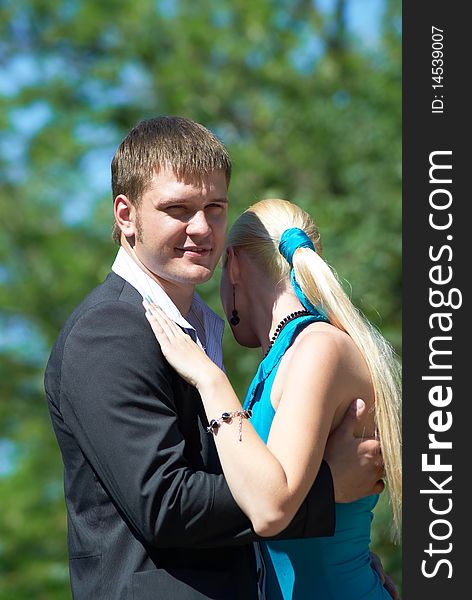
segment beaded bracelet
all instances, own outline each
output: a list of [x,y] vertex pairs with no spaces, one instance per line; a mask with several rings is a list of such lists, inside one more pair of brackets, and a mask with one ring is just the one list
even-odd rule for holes
[[238,429],[239,441],[242,441],[242,418],[249,419],[252,415],[252,410],[241,410],[239,411],[227,412],[223,412],[220,418],[216,419],[212,419],[209,423],[209,425],[206,429],[207,433],[211,433],[216,434],[216,433],[223,422],[226,423],[231,423],[234,417],[238,417]]

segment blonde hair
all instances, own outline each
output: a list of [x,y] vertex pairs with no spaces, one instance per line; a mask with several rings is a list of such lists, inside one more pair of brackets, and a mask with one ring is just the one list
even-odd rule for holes
[[278,250],[281,236],[286,229],[296,227],[302,229],[313,242],[316,252],[308,248],[298,248],[293,255],[293,268],[297,282],[308,300],[324,312],[332,325],[348,334],[361,352],[369,368],[375,396],[375,420],[380,440],[393,516],[393,535],[398,539],[400,534],[402,481],[401,458],[401,419],[400,364],[392,347],[352,303],[340,284],[336,274],[321,256],[321,244],[318,230],[309,214],[299,207],[285,200],[267,199],[250,206],[234,223],[228,235],[228,245],[241,248],[269,274],[274,278],[274,282],[289,281],[291,267]]

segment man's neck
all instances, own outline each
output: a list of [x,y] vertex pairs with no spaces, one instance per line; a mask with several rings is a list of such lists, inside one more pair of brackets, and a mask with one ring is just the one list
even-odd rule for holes
[[121,243],[122,247],[140,269],[145,273],[162,288],[179,310],[184,318],[188,313],[190,309],[195,290],[195,286],[189,285],[181,285],[173,283],[159,277],[143,264],[137,255],[134,249],[125,238]]

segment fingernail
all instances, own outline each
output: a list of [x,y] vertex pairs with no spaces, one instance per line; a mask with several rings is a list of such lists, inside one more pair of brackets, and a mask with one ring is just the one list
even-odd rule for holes
[[361,399],[357,399],[356,402],[356,414],[357,414],[362,411],[365,405],[364,401]]

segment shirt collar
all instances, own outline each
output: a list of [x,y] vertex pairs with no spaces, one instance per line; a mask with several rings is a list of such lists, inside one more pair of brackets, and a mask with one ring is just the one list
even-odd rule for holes
[[[175,322],[185,329],[195,331],[195,327],[184,318],[180,311],[162,287],[145,272],[139,266],[121,246],[112,266],[112,271],[130,283],[143,297],[148,296]],[[211,310],[198,294],[194,292],[192,300],[192,306],[198,307],[203,315],[204,326],[206,334],[214,336],[219,342],[215,344],[211,344],[212,350],[208,355],[217,365],[222,366],[221,342],[224,328],[224,320]],[[195,332],[198,345],[203,348],[203,344]]]

